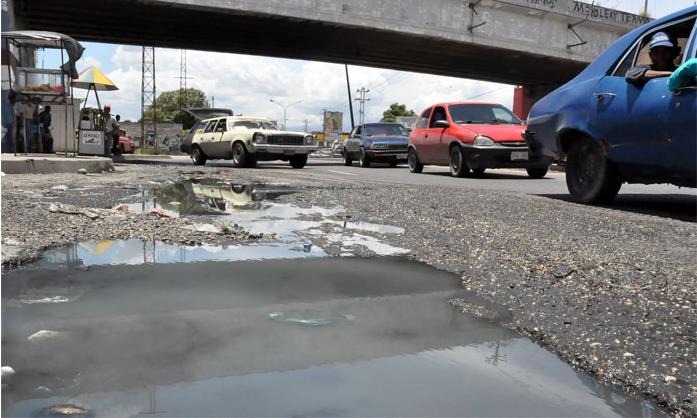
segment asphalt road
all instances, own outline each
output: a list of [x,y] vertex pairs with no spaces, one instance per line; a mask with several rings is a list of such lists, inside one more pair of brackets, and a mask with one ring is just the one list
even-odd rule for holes
[[[311,158],[306,167],[301,170],[293,169],[285,162],[276,161],[259,163],[257,170],[277,171],[279,180],[286,177],[314,179],[320,184],[324,182],[344,182],[459,187],[470,190],[490,190],[537,195],[566,201],[570,201],[563,172],[550,170],[544,179],[530,179],[524,170],[508,169],[487,170],[482,178],[455,178],[450,175],[448,167],[426,166],[422,174],[412,174],[404,164],[392,169],[388,164],[375,164],[370,168],[363,168],[355,164],[351,166],[344,166],[342,158]],[[697,221],[697,189],[681,188],[671,185],[660,184],[654,185],[624,184],[617,199],[606,207],[619,210],[671,218],[693,222]],[[192,163],[188,156],[174,156],[168,160],[152,160],[159,163],[188,165]],[[231,163],[224,160],[208,161],[207,166],[218,167],[231,167]]]

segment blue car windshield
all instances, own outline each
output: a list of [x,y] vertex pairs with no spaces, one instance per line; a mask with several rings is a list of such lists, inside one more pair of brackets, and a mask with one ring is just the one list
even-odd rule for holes
[[402,125],[396,124],[374,124],[369,125],[364,125],[364,136],[408,136],[407,132]]
[[454,104],[448,106],[451,118],[457,124],[510,124],[519,125],[523,123],[513,113],[503,106],[495,104]]

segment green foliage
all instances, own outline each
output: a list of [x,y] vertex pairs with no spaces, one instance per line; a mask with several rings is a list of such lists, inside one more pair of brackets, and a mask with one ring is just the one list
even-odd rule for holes
[[[187,113],[180,110],[189,107],[211,107],[204,92],[193,88],[189,88],[181,92],[177,90],[163,92],[158,96],[155,102],[157,121],[165,123],[170,122],[181,123],[185,123],[189,122],[190,117]],[[153,109],[151,105],[145,112],[145,121],[150,123],[153,119]]]
[[397,103],[394,103],[390,105],[389,109],[383,112],[383,117],[380,122],[395,122],[397,116],[416,116],[416,113],[412,110],[407,110],[406,105]]

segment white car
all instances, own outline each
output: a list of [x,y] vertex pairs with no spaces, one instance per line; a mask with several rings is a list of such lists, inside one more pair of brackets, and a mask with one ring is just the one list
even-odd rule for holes
[[288,161],[293,168],[302,168],[306,165],[309,154],[318,149],[316,139],[310,134],[302,132],[288,132],[280,130],[275,124],[265,118],[231,116],[220,116],[201,120],[193,126],[183,144],[181,150],[191,155],[195,165],[204,165],[208,159],[231,159],[234,167],[254,167],[258,161],[280,160]]

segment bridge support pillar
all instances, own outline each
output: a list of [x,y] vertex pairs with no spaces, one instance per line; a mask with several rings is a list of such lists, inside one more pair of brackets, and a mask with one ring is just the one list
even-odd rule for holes
[[525,85],[515,87],[514,91],[513,112],[522,120],[527,120],[528,114],[534,103],[559,86],[557,85]]

